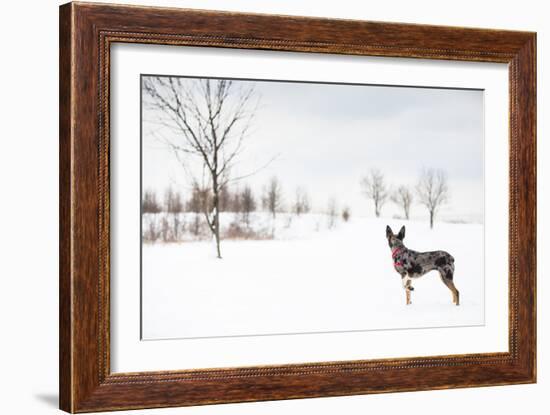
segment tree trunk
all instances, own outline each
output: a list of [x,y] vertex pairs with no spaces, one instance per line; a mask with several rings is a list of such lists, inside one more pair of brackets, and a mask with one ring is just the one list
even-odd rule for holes
[[177,213],[173,213],[173,222],[174,234],[174,238],[177,242],[178,240],[178,233],[179,219],[177,215],[178,215]]
[[[212,207],[214,210],[213,231],[216,242],[216,254],[220,260],[222,256],[220,245],[220,190],[218,184],[218,175],[211,171],[212,177]],[[217,156],[215,153],[214,158],[214,165],[217,166]]]
[[214,223],[215,221],[215,240],[216,244],[217,258],[221,259],[220,241],[219,222],[219,213],[216,209]]
[[213,220],[214,234],[216,246],[217,258],[221,259],[220,237],[219,214],[219,198],[218,177],[213,173],[212,178],[213,203],[214,216]]
[[433,211],[430,211],[430,229],[433,229],[434,213]]

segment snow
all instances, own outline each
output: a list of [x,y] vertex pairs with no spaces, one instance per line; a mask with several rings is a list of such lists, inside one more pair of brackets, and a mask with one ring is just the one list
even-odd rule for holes
[[[436,223],[433,230],[424,222],[352,217],[349,222],[339,221],[333,229],[327,229],[328,218],[320,213],[297,216],[281,213],[274,223],[269,214],[258,212],[251,217],[251,227],[275,227],[275,238],[262,240],[223,240],[221,246],[223,259],[216,259],[213,241],[144,244],[142,260],[142,331],[144,339],[186,338],[260,335],[484,325],[484,310],[483,225],[477,224]],[[407,306],[399,275],[393,269],[390,250],[385,239],[385,228],[388,223],[396,233],[404,223],[407,229],[405,240],[406,246],[417,251],[446,250],[455,257],[455,283],[460,292],[461,306],[453,306],[451,294],[434,271],[413,282],[412,304]],[[222,214],[221,222],[227,224],[232,214]]]

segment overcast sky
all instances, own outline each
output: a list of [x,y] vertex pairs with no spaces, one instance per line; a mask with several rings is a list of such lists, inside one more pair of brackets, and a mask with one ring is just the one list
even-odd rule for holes
[[[359,181],[372,168],[378,168],[384,173],[388,184],[395,187],[401,184],[413,186],[423,168],[441,168],[448,174],[451,195],[450,202],[441,210],[441,216],[450,219],[483,221],[483,92],[478,90],[435,89],[402,87],[258,81],[234,81],[254,84],[260,103],[238,167],[234,174],[239,175],[254,171],[276,156],[268,166],[242,183],[250,184],[259,197],[262,187],[275,174],[281,181],[286,201],[291,202],[297,186],[307,188],[315,211],[325,210],[329,198],[335,197],[341,206],[350,206],[353,215],[370,217],[374,214],[372,202],[363,197]],[[161,191],[170,185],[180,188],[185,197],[190,185],[188,178],[170,150],[150,134],[152,130],[159,131],[148,122],[155,115],[143,109],[143,157],[142,172],[143,188]],[[391,216],[400,212],[390,201],[382,209],[382,216]],[[412,217],[423,217],[427,214],[420,205],[414,204],[411,211]]]

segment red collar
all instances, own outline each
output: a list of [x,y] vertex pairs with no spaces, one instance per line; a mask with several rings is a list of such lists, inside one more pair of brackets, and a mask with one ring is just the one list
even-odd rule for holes
[[392,257],[394,261],[394,267],[401,266],[403,265],[403,262],[398,260],[397,259],[398,255],[401,253],[402,249],[401,247],[397,247],[392,249]]
[[397,247],[392,249],[392,258],[396,259],[396,256],[398,256],[402,249],[401,247]]

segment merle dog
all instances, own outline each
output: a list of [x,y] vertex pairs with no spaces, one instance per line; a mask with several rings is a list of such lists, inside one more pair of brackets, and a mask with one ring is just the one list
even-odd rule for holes
[[448,253],[444,251],[418,252],[406,248],[403,242],[405,235],[405,227],[404,225],[396,236],[388,225],[386,228],[386,235],[391,252],[395,270],[401,275],[403,286],[406,292],[406,305],[410,304],[410,292],[414,289],[411,284],[413,279],[418,278],[422,276],[430,271],[435,270],[439,272],[442,282],[449,288],[452,293],[454,304],[459,305],[459,292],[456,288],[453,281],[454,267],[454,258]]

